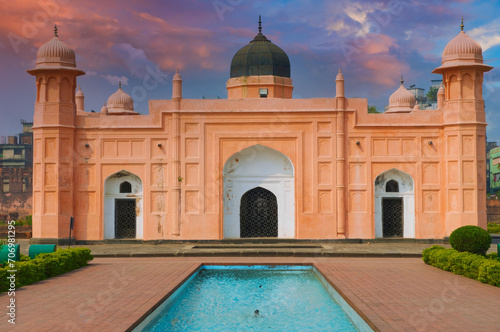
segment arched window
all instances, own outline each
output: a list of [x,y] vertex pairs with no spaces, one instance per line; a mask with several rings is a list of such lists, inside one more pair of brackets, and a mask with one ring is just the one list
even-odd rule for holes
[[394,180],[391,180],[387,182],[386,187],[386,192],[399,192],[399,186],[398,182]]
[[130,193],[132,192],[132,188],[130,183],[126,181],[120,184],[120,193]]

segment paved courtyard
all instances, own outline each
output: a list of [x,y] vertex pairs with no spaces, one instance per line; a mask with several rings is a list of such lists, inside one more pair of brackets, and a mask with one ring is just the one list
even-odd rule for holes
[[[5,314],[0,322],[0,331],[126,331],[195,271],[203,263],[225,264],[229,263],[258,264],[314,264],[360,314],[368,320],[375,330],[388,331],[499,331],[500,288],[484,284],[425,265],[420,258],[359,258],[337,257],[320,258],[296,257],[150,257],[114,258],[98,257],[87,267],[19,289],[16,293],[17,317],[15,329],[8,323]],[[7,294],[1,294],[0,299],[1,306],[5,311],[8,298]]]

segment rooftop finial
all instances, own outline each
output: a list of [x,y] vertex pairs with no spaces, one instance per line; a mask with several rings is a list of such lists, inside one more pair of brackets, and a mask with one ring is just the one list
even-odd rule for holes
[[404,84],[403,75],[401,75],[401,85],[403,85]]
[[122,88],[121,81],[119,81],[119,89],[121,89]]
[[339,67],[339,73],[341,73],[341,67]]
[[54,36],[57,37],[58,37],[58,30],[57,25],[54,25]]
[[461,26],[460,24],[461,30],[462,31],[464,31],[464,24],[463,17],[462,15],[461,22]]
[[259,26],[258,31],[259,29],[259,34],[263,33],[262,32],[262,26],[261,15],[259,15]]

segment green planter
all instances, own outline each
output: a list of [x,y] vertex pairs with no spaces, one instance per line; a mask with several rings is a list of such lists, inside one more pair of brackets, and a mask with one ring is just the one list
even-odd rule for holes
[[29,250],[29,255],[30,259],[34,259],[38,254],[43,253],[51,253],[55,252],[56,248],[56,244],[41,244],[37,245],[30,245]]
[[[8,261],[9,258],[13,260],[18,261],[20,261],[20,245],[18,244],[14,245],[14,251],[8,249],[13,247],[6,244],[5,244],[0,251],[0,263],[5,261],[9,262]],[[10,253],[10,257],[9,257],[9,253]]]

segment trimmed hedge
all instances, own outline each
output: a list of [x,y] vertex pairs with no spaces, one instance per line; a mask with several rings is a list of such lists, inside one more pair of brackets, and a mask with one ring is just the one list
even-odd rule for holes
[[38,255],[35,259],[29,260],[23,260],[19,262],[15,262],[15,268],[8,267],[0,268],[0,292],[4,292],[9,290],[10,281],[8,278],[11,274],[7,270],[16,270],[15,275],[15,279],[16,289],[23,286],[35,283],[42,280],[68,272],[87,265],[93,258],[90,249],[86,248],[72,248],[59,250],[52,253],[43,253]]
[[458,228],[451,233],[449,238],[449,242],[453,249],[462,252],[467,252],[484,256],[489,249],[492,241],[492,237],[487,231],[480,227],[471,225],[461,226],[463,227]]
[[427,264],[440,268],[444,270],[489,284],[500,287],[500,260],[496,254],[490,254],[485,256],[473,254],[466,252],[460,252],[453,249],[449,249],[439,246],[434,246],[424,250],[422,259]]

